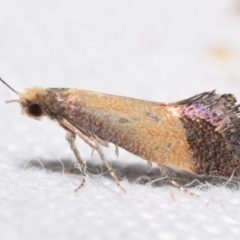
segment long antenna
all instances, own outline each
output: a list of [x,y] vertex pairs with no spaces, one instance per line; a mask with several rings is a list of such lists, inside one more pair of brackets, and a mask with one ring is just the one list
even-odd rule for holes
[[9,85],[1,78],[0,79],[1,83],[2,82],[9,88],[19,96],[19,92],[18,92],[15,90]]

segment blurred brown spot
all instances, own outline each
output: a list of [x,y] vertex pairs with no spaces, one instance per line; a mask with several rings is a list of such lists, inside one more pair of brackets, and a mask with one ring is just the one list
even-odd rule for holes
[[238,14],[240,14],[240,1],[238,1],[240,0],[236,1],[235,5],[235,9]]
[[234,49],[228,46],[221,45],[217,45],[210,48],[211,55],[219,60],[224,61],[240,61],[240,50]]
[[230,59],[232,54],[231,53],[230,49],[228,47],[224,46],[215,46],[213,47],[212,47],[211,51],[214,57],[215,57],[221,60],[228,60]]

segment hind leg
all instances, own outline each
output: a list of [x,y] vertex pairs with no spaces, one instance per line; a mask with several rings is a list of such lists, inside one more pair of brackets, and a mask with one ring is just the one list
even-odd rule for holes
[[198,197],[200,196],[198,195],[193,193],[189,191],[184,187],[179,184],[171,177],[169,176],[173,175],[170,173],[172,172],[176,173],[171,169],[170,169],[163,165],[158,165],[161,171],[161,174],[167,178],[168,182],[169,182],[175,187],[187,194],[191,196]]

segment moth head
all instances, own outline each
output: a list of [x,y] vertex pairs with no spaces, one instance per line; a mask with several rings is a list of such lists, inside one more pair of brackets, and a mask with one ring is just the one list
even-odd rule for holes
[[45,116],[45,109],[44,111],[45,106],[44,101],[46,94],[46,90],[42,88],[34,87],[35,88],[26,89],[24,93],[20,93],[18,102],[21,104],[22,108],[22,112],[26,114],[30,117],[37,119],[41,118],[44,114]]
[[42,88],[34,87],[35,88],[26,89],[24,93],[22,93],[18,92],[11,87],[4,81],[0,78],[0,82],[1,81],[14,92],[18,95],[19,99],[17,100],[13,100],[7,101],[7,103],[14,102],[19,102],[22,108],[22,112],[26,114],[30,117],[37,119],[39,119],[43,116],[46,115],[44,102],[46,94],[46,90]]

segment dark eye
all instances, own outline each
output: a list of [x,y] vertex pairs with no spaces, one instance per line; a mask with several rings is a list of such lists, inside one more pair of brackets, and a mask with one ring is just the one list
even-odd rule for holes
[[28,110],[29,114],[35,117],[40,117],[42,114],[42,110],[39,104],[37,103],[31,103],[30,105],[29,103]]

